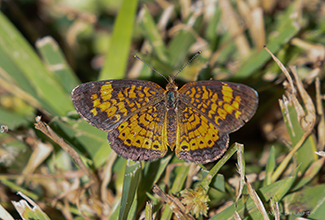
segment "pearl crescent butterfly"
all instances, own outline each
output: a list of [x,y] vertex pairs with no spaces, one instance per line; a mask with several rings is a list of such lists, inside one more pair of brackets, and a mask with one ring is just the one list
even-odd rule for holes
[[237,130],[250,120],[256,110],[258,102],[258,94],[254,89],[242,84],[218,81],[200,81],[187,83],[179,89],[174,81],[174,77],[170,77],[165,90],[154,82],[139,80],[108,80],[84,83],[76,87],[72,92],[73,103],[78,113],[93,126],[108,132],[108,138],[111,147],[118,155],[131,160],[153,160],[164,157],[168,149],[167,145],[174,150],[177,158],[196,163],[208,163],[221,157],[227,149],[229,144],[229,134]]

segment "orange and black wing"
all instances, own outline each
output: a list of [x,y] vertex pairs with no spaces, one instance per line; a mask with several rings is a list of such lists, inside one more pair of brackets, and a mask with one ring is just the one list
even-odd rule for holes
[[78,113],[92,125],[102,130],[108,131],[108,139],[111,143],[111,147],[120,155],[126,158],[136,160],[151,160],[162,156],[166,153],[167,149],[165,133],[166,133],[165,118],[166,111],[163,107],[163,95],[165,90],[155,83],[147,81],[133,80],[108,80],[104,81],[90,82],[78,86],[73,90],[72,95],[73,103]]
[[229,140],[228,134],[220,132],[206,117],[198,112],[195,108],[188,106],[184,103],[180,102],[178,106],[177,124],[178,122],[177,131],[175,153],[178,158],[188,161],[196,163],[201,163],[203,164],[215,160],[223,155],[227,148]]
[[233,83],[217,81],[201,81],[185,84],[179,91],[178,129],[177,134],[176,154],[178,158],[198,163],[206,163],[218,159],[225,152],[228,147],[228,143],[229,139],[228,134],[237,130],[245,124],[254,114],[256,110],[258,102],[258,96],[255,90],[245,85]]
[[114,129],[108,133],[108,139],[111,143],[111,147],[120,155],[126,158],[134,160],[152,160],[163,157],[167,151],[167,140],[166,119],[165,121],[166,113],[166,109],[163,101],[151,106],[150,106],[133,115],[125,121],[118,126],[117,129]]

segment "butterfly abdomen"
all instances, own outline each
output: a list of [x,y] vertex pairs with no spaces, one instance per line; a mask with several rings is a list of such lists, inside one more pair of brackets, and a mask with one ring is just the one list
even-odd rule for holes
[[167,127],[167,139],[169,147],[173,150],[176,144],[176,136],[177,122],[176,113],[175,109],[169,109],[167,112],[167,121],[166,119]]
[[166,122],[167,126],[167,140],[168,144],[173,151],[174,146],[175,148],[176,142],[176,137],[177,121],[176,114],[177,116],[176,107],[177,93],[176,88],[171,89],[173,90],[168,91],[168,87],[167,86],[167,91],[165,94],[166,100],[167,118]]

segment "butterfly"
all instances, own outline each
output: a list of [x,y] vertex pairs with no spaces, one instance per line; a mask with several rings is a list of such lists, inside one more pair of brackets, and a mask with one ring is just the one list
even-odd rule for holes
[[153,160],[164,157],[168,149],[167,145],[173,150],[178,158],[191,162],[204,164],[215,160],[221,157],[227,149],[229,144],[229,134],[237,130],[250,120],[257,108],[258,102],[258,94],[254,89],[242,84],[219,81],[200,81],[187,83],[179,89],[175,82],[174,77],[169,77],[166,89],[151,81],[135,80],[128,79],[122,80],[108,80],[84,83],[73,89],[72,94],[73,103],[77,112],[92,125],[100,129],[108,132],[108,138],[111,148],[119,155],[130,160]]

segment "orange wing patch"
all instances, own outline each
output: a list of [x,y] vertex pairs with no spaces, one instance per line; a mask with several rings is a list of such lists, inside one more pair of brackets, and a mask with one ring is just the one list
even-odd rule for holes
[[207,163],[208,162],[216,159],[219,155],[221,156],[226,149],[228,138],[228,136],[221,134],[217,128],[204,116],[199,114],[195,109],[184,104],[180,102],[179,106],[178,117],[178,124],[179,124],[177,132],[176,150],[175,153],[178,158],[187,160],[193,162]]
[[167,135],[165,121],[165,111],[163,111],[164,105],[162,104],[157,104],[157,105],[149,107],[133,115],[127,120],[122,123],[115,129],[108,133],[108,138],[111,142],[111,146],[116,152],[124,157],[129,158],[135,160],[151,160],[162,157],[166,154],[167,150]]

